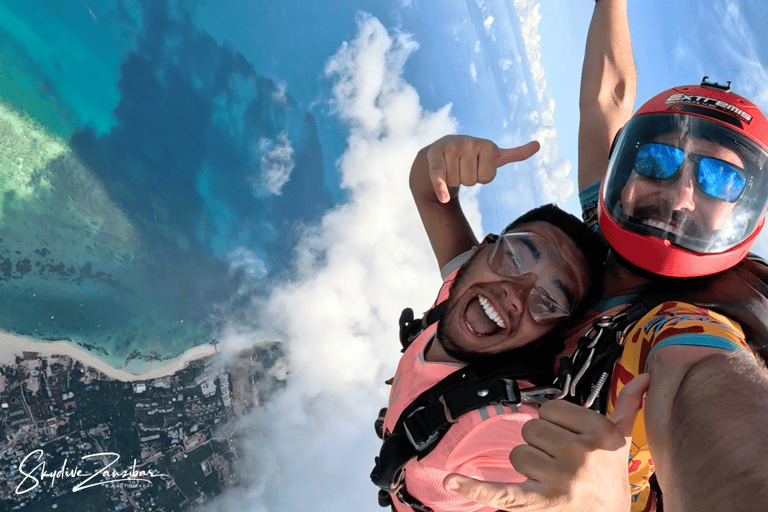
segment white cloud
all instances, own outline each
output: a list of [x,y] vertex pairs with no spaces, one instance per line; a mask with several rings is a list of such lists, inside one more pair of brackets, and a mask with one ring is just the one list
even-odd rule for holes
[[[399,355],[397,319],[403,306],[424,311],[435,298],[440,281],[437,266],[408,189],[408,172],[418,149],[456,128],[449,105],[434,113],[422,110],[417,92],[402,79],[403,64],[417,45],[406,33],[388,32],[376,18],[360,14],[357,37],[342,46],[328,62],[325,72],[334,79],[333,108],[349,127],[348,147],[338,163],[343,185],[350,193],[350,201],[327,214],[320,225],[307,230],[299,244],[297,278],[276,288],[264,312],[271,325],[280,326],[279,338],[286,341],[290,362],[288,385],[265,407],[254,411],[244,474],[253,478],[246,486],[232,490],[209,506],[211,510],[281,511],[291,510],[346,510],[377,511],[376,490],[368,478],[379,443],[371,428],[379,408],[387,404],[388,389],[382,382],[393,374]],[[474,225],[479,225],[479,215],[470,195],[465,207]]]
[[682,38],[679,38],[676,44],[674,54],[676,61],[681,62],[689,56],[690,52],[686,46]]
[[[768,70],[761,60],[758,54],[756,37],[748,21],[743,14],[738,3],[732,0],[714,0],[714,8],[709,13],[709,21],[719,37],[715,41],[708,40],[722,56],[720,64],[726,66],[726,72],[734,84],[734,91],[743,95],[758,105],[764,112],[768,112],[768,90],[765,86],[768,81]],[[763,30],[762,20],[754,20]]]
[[517,11],[525,44],[526,57],[529,63],[531,76],[535,92],[539,105],[536,128],[533,137],[541,143],[541,149],[537,155],[539,165],[535,175],[536,185],[543,201],[561,204],[573,193],[574,185],[569,176],[571,163],[560,156],[558,147],[554,116],[555,103],[546,91],[546,80],[541,58],[540,36],[538,28],[541,17],[538,11],[539,5],[532,0],[514,0],[514,6]]
[[257,281],[267,276],[267,269],[264,260],[260,258],[252,251],[244,247],[238,247],[227,255],[230,265],[230,273],[241,271],[252,281]]
[[485,28],[486,32],[490,33],[494,20],[494,16],[489,16],[485,18],[483,23]]
[[287,100],[286,90],[287,92],[287,85],[284,80],[279,82],[275,84],[276,88],[272,94],[272,99],[277,102],[285,104]]
[[270,194],[281,195],[283,186],[288,182],[295,165],[293,158],[294,152],[291,142],[286,131],[282,131],[275,139],[260,139],[259,144],[259,149],[262,154],[260,161],[260,176],[258,181],[254,183],[255,193],[259,195]]

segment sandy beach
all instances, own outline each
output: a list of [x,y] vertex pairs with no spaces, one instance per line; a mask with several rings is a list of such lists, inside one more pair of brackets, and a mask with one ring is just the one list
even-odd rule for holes
[[17,355],[21,356],[22,352],[36,352],[42,356],[65,355],[79,361],[84,365],[94,368],[111,378],[122,381],[134,381],[155,379],[172,374],[180,370],[190,361],[215,354],[215,348],[210,345],[204,345],[191,348],[178,357],[141,374],[136,374],[114,367],[103,361],[91,353],[71,343],[65,341],[43,342],[10,333],[0,332],[0,364],[13,364]]

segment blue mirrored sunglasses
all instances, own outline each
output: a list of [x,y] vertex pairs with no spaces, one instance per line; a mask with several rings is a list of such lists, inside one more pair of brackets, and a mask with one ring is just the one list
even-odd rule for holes
[[696,166],[696,180],[701,190],[708,195],[727,202],[734,202],[739,198],[745,187],[746,181],[746,174],[744,170],[733,164],[714,158],[686,152],[679,148],[659,143],[647,143],[640,147],[636,156],[634,170],[639,174],[649,178],[662,180],[671,178],[677,173],[686,158]]

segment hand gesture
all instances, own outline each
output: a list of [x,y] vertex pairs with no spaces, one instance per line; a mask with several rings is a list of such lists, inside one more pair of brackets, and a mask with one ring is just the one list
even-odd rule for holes
[[429,147],[427,154],[429,177],[436,196],[441,203],[446,203],[456,195],[459,185],[472,186],[478,183],[487,184],[495,178],[497,168],[512,162],[526,160],[537,152],[541,145],[536,141],[532,141],[522,146],[506,149],[500,148],[490,140],[458,135],[449,135],[438,140]]
[[631,503],[627,463],[632,429],[643,395],[649,384],[649,376],[642,373],[625,386],[619,395],[616,408],[609,419],[591,410],[560,400],[548,402],[539,411],[540,417],[525,424],[522,430],[523,438],[528,444],[515,447],[510,454],[510,459],[516,471],[529,479],[517,484],[479,481],[454,473],[444,479],[445,488],[473,501],[506,511],[537,512],[625,512],[630,510]]

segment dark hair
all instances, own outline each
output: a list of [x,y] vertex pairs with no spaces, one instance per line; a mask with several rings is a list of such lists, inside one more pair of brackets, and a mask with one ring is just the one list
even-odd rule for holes
[[[476,363],[509,360],[524,361],[526,366],[542,370],[542,376],[530,380],[536,385],[551,384],[553,377],[553,363],[556,356],[562,352],[565,346],[563,333],[578,323],[584,313],[599,297],[602,289],[603,267],[608,251],[608,247],[599,235],[576,217],[564,211],[552,203],[531,210],[521,216],[503,230],[502,234],[510,230],[531,222],[540,221],[554,225],[571,238],[584,255],[588,265],[589,275],[585,297],[576,306],[569,318],[559,322],[553,331],[526,345],[491,354],[448,353],[454,357],[468,363]],[[454,280],[454,287],[461,279],[469,261],[460,268]],[[441,320],[438,326],[438,337],[441,337],[440,331],[444,324]],[[496,235],[489,235],[489,241],[493,241]]]
[[555,226],[565,233],[583,253],[587,262],[589,270],[589,277],[587,293],[571,314],[570,319],[578,319],[599,297],[602,290],[602,281],[604,266],[608,251],[608,247],[600,235],[575,216],[566,212],[553,204],[548,204],[533,209],[522,215],[505,228],[503,233],[527,223],[538,221],[546,222]]

